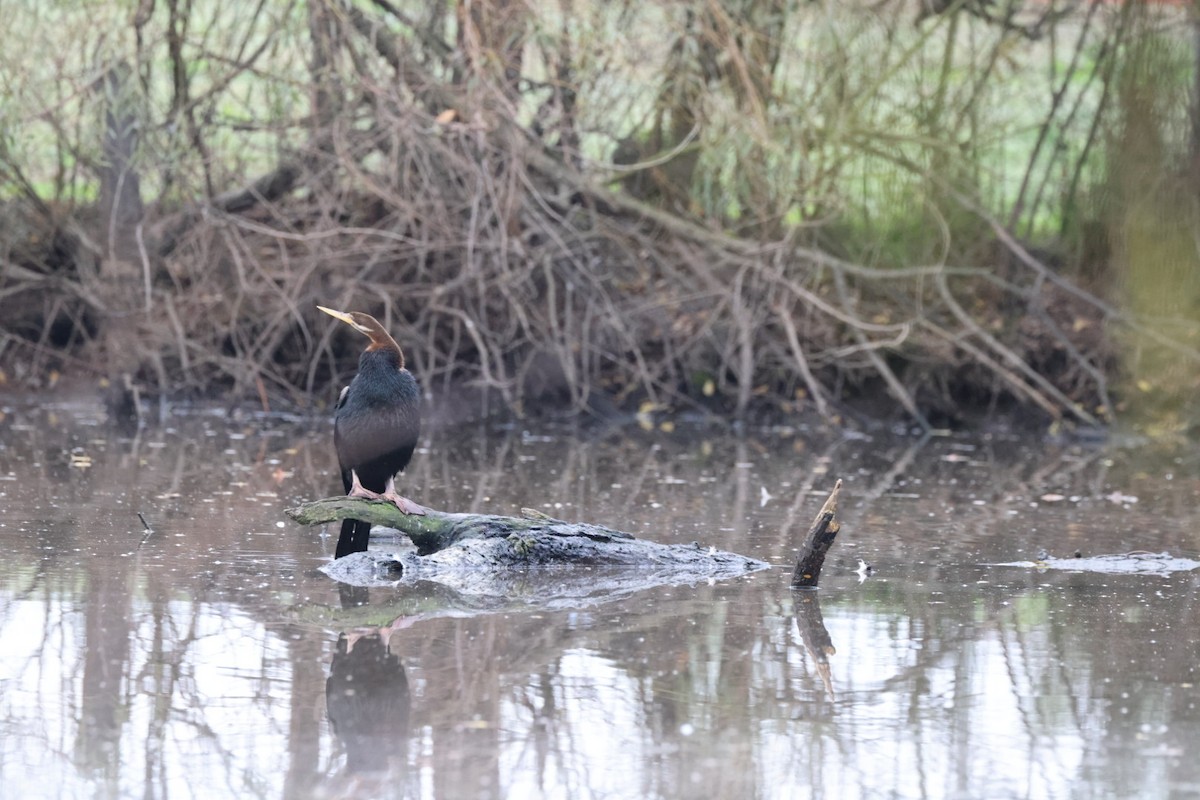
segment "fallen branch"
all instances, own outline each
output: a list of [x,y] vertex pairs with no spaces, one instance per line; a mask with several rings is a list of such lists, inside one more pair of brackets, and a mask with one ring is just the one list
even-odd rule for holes
[[[381,585],[424,578],[453,585],[457,590],[481,593],[496,592],[513,568],[564,565],[619,569],[648,585],[733,577],[771,566],[764,561],[698,544],[666,544],[638,539],[627,533],[598,525],[557,520],[530,509],[523,509],[521,517],[429,511],[425,516],[405,515],[388,502],[339,497],[317,501],[285,511],[289,517],[303,525],[314,525],[352,518],[395,529],[406,535],[416,547],[416,552],[369,551],[342,557],[324,569],[334,579],[356,585]],[[823,559],[839,528],[833,518],[840,486],[839,480],[807,535],[796,574],[803,566],[806,583],[792,585],[816,586]]]
[[[448,573],[457,586],[465,574],[487,575],[516,568],[565,565],[624,569],[651,568],[668,576],[698,579],[731,577],[770,566],[765,562],[697,544],[671,545],[638,539],[627,533],[597,525],[556,520],[526,508],[521,517],[429,511],[425,516],[405,515],[390,503],[341,497],[318,501],[286,512],[301,524],[318,524],[350,517],[397,529],[409,537],[417,549],[415,553],[378,551],[353,554],[337,560],[325,570],[333,578],[348,583],[367,585],[422,578],[441,581]],[[471,586],[481,582],[476,578],[469,579]],[[490,585],[494,581],[485,577],[483,584]]]

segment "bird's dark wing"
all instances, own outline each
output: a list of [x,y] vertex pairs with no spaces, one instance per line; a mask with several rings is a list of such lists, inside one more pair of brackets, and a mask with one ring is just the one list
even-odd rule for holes
[[335,447],[339,455],[339,468],[340,470],[345,492],[349,493],[352,485],[352,478],[350,469],[343,463],[341,463],[341,448],[336,445],[338,437],[336,419],[338,413],[345,405],[350,390],[350,386],[346,385],[341,390],[334,407],[335,421]]

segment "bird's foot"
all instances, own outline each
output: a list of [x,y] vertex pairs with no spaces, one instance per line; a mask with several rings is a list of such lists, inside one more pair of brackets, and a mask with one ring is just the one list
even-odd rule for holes
[[352,486],[346,496],[351,497],[388,501],[394,504],[402,513],[421,516],[426,515],[428,509],[398,494],[395,488],[394,478],[389,478],[383,492],[377,492],[363,487],[356,473],[352,472]]
[[347,493],[347,497],[375,500],[385,499],[384,494],[373,491],[362,486],[356,480],[350,491]]
[[401,512],[406,514],[422,516],[426,515],[428,509],[418,504],[411,500],[392,491],[383,493],[380,498],[394,503]]

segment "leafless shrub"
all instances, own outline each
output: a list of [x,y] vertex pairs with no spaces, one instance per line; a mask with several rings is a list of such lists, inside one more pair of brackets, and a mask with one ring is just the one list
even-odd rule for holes
[[[95,360],[106,379],[170,394],[227,395],[303,405],[349,375],[355,342],[316,320],[314,304],[369,310],[397,334],[425,387],[442,398],[474,385],[517,412],[546,400],[580,409],[648,403],[746,413],[757,404],[837,415],[845,398],[880,388],[923,426],[964,397],[978,404],[1005,395],[1057,417],[1094,422],[1111,414],[1115,355],[1107,330],[1136,322],[1026,242],[1045,236],[1045,221],[1078,230],[1122,41],[1134,23],[1093,3],[1057,4],[1035,18],[990,4],[925,8],[890,1],[836,11],[777,0],[605,5],[488,0],[411,5],[341,0],[198,8],[170,0],[135,8],[121,43],[87,33],[91,61],[54,60],[45,70],[46,100],[21,122],[47,124],[40,148],[0,147],[0,176],[10,199],[0,296],[5,312],[3,348]],[[1049,99],[1014,194],[1005,164],[986,171],[997,113],[994,83],[1011,88],[1013,49],[1048,36],[1054,40]],[[1198,353],[1176,338],[1159,337],[1192,361]]]

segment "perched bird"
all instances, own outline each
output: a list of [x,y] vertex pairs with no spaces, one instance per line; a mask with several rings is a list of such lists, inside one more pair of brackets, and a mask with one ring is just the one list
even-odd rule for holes
[[[344,486],[348,496],[391,501],[405,514],[424,515],[425,508],[397,494],[394,477],[407,466],[417,443],[420,425],[420,390],[414,377],[405,367],[404,356],[399,346],[376,319],[362,312],[341,312],[318,306],[320,310],[349,325],[369,338],[370,342],[360,357],[358,372],[349,385],[342,390],[334,412],[334,441]],[[343,522],[335,557],[368,550],[370,523],[346,518]]]

